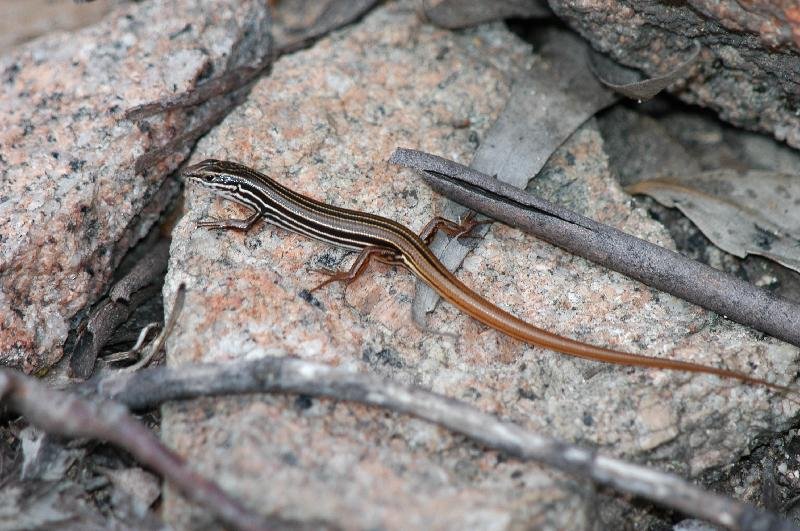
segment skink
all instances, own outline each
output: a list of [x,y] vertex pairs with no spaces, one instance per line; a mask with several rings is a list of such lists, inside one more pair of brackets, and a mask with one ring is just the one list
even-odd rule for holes
[[404,225],[380,216],[330,205],[313,199],[294,191],[265,175],[235,162],[209,159],[184,169],[183,175],[190,182],[196,183],[221,196],[252,209],[251,215],[245,219],[201,221],[198,226],[216,229],[234,229],[246,231],[262,219],[289,231],[331,244],[360,252],[353,266],[346,272],[324,271],[331,276],[314,289],[334,281],[350,282],[362,272],[371,260],[405,267],[435,290],[446,300],[475,319],[516,339],[568,355],[608,363],[711,374],[734,379],[784,392],[795,393],[793,389],[735,371],[683,361],[645,356],[595,346],[560,336],[529,324],[491,303],[465,285],[448,270],[429,249],[426,243],[436,230],[444,230],[453,235],[469,232],[471,225],[462,226],[437,217],[418,235]]

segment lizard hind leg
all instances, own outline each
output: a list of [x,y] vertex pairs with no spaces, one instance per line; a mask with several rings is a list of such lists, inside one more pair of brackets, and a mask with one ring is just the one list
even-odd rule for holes
[[458,223],[452,221],[440,216],[433,217],[423,228],[418,235],[426,244],[430,244],[430,242],[435,235],[437,231],[441,231],[452,238],[457,239],[462,236],[470,234],[477,226],[484,224],[493,223],[491,219],[477,221],[474,219],[476,215],[475,211],[470,211],[466,217]]
[[346,286],[358,278],[366,269],[372,260],[397,266],[398,262],[393,251],[378,247],[365,247],[360,253],[349,270],[343,271],[334,270],[326,268],[315,268],[310,270],[328,277],[309,291],[314,292],[329,284],[336,282],[344,282]]

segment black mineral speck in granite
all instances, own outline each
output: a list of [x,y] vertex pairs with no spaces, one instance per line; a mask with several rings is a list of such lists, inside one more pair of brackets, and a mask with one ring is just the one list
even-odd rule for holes
[[386,348],[376,351],[369,347],[362,352],[362,360],[368,363],[375,365],[379,364],[396,368],[400,368],[404,367],[403,361],[396,352],[390,349]]
[[291,452],[286,452],[281,455],[281,461],[289,466],[298,466],[299,461],[295,453]]
[[316,260],[321,267],[330,269],[336,267],[338,264],[338,259],[332,253],[325,252],[318,256]]
[[480,146],[480,142],[479,137],[477,132],[473,131],[471,131],[468,138],[469,143],[475,148],[479,147]]
[[313,399],[306,395],[298,395],[294,402],[295,407],[300,410],[306,410],[311,408],[313,404]]
[[538,397],[534,392],[529,389],[518,388],[518,396],[523,399],[530,400],[536,400],[539,398]]
[[321,302],[315,297],[312,294],[309,290],[303,288],[298,294],[301,299],[315,307],[322,309],[323,307]]
[[21,69],[20,65],[16,63],[9,66],[4,72],[4,80],[6,84],[10,84],[14,82],[18,73],[19,73]]
[[177,31],[176,31],[169,35],[169,39],[172,40],[183,34],[190,32],[192,30],[192,26],[190,23],[186,23],[183,28]]

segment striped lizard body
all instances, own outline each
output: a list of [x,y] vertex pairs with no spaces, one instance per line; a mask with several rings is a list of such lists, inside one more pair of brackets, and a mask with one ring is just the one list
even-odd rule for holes
[[434,289],[446,300],[475,319],[516,339],[568,355],[607,363],[710,374],[768,387],[783,392],[795,393],[793,389],[736,371],[677,360],[633,354],[592,345],[560,336],[537,327],[506,312],[473,291],[454,276],[429,249],[426,243],[437,229],[443,229],[452,235],[468,233],[474,223],[463,227],[439,218],[432,220],[419,236],[405,226],[382,216],[329,205],[296,192],[265,175],[238,163],[209,159],[185,169],[182,173],[187,180],[252,210],[252,214],[244,220],[202,221],[197,226],[218,229],[235,229],[247,231],[261,218],[286,230],[337,246],[361,252],[352,268],[346,272],[323,271],[330,276],[314,290],[334,281],[350,282],[361,273],[372,259],[385,263],[403,266]]

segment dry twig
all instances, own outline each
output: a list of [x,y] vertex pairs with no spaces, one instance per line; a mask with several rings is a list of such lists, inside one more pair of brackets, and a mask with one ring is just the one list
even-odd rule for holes
[[154,295],[159,289],[154,283],[156,278],[166,269],[169,253],[169,241],[161,240],[121,279],[111,289],[108,299],[99,306],[92,314],[85,325],[80,330],[70,357],[70,371],[73,376],[79,378],[87,378],[92,374],[98,354],[108,341],[118,326],[128,318],[135,308]]
[[98,354],[111,338],[115,330],[130,317],[131,313],[145,301],[158,293],[158,286],[151,285],[133,293],[127,301],[119,302],[108,300],[102,302],[89,318],[85,326],[81,326],[70,359],[70,376],[83,379],[90,377],[94,369]]
[[[200,122],[193,127],[177,135],[168,142],[143,154],[136,159],[134,170],[136,174],[142,174],[162,160],[171,155],[194,144],[199,138],[219,123],[237,106],[241,103],[246,96],[247,90],[243,90],[230,96],[221,96],[207,104],[206,114]],[[190,98],[194,94],[190,91],[184,94]],[[161,104],[158,101],[155,105]]]
[[237,529],[248,530],[260,530],[287,524],[283,520],[260,517],[223,492],[217,485],[193,471],[176,453],[164,446],[150,430],[134,418],[123,405],[107,400],[89,400],[51,389],[32,378],[10,369],[0,369],[0,403],[6,403],[33,425],[49,434],[73,438],[90,438],[108,441],[130,452],[138,461],[161,475],[175,486],[188,499],[208,509],[223,523]]
[[175,295],[171,311],[164,327],[160,334],[155,338],[139,361],[128,367],[126,367],[118,370],[122,372],[135,372],[142,369],[150,363],[154,357],[163,347],[172,330],[177,322],[177,318],[182,311],[185,300],[185,293],[186,291],[185,284],[180,284]]
[[274,56],[271,45],[270,50],[255,66],[240,66],[216,78],[211,79],[188,91],[164,98],[160,100],[132,107],[125,112],[124,118],[128,120],[140,120],[161,113],[180,108],[187,108],[196,106],[210,99],[228,94],[243,88],[269,67],[273,60]]
[[367,374],[360,374],[287,357],[267,357],[262,359],[235,363],[186,366],[176,369],[154,368],[131,374],[115,375],[93,382],[98,391],[135,409],[150,408],[167,401],[207,396],[265,392],[285,392],[359,402],[418,417],[464,435],[481,444],[524,460],[537,460],[561,470],[629,494],[637,495],[662,505],[734,530],[788,530],[797,528],[780,517],[745,504],[701,489],[676,476],[629,463],[528,431],[512,423],[502,421],[456,400],[418,388],[401,385]]
[[433,189],[455,201],[497,220],[521,229],[570,252],[717,313],[735,321],[800,347],[800,306],[770,293],[749,283],[674,252],[585,217],[508,185],[487,175],[449,160],[419,151],[399,148],[393,153],[390,162],[418,170]]

